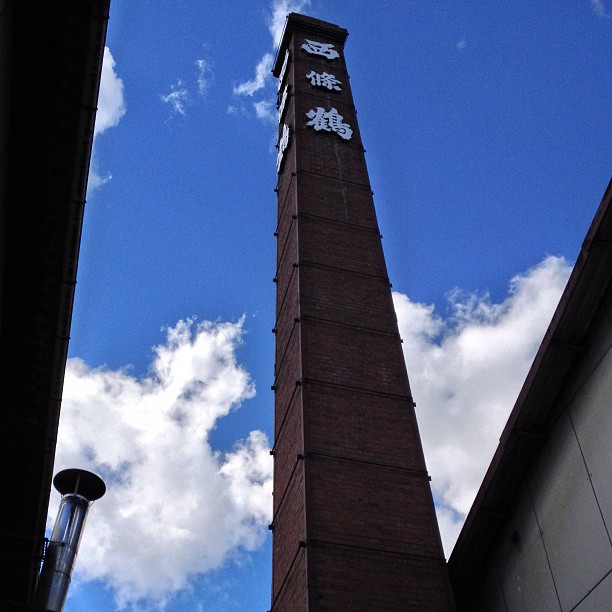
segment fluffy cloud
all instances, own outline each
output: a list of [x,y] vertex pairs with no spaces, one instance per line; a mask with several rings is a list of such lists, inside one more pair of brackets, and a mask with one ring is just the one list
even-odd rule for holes
[[[94,138],[100,135],[108,129],[117,126],[126,111],[126,106],[124,96],[124,83],[117,75],[115,71],[115,61],[108,47],[105,47],[104,51],[97,111],[94,129]],[[112,176],[108,171],[101,173],[97,159],[93,158],[88,183],[88,191],[94,190],[111,180]]]
[[[177,115],[186,116],[188,106],[194,103],[189,89],[182,79],[178,79],[175,85],[170,85],[170,93],[166,94],[160,94],[161,101],[168,104],[171,110],[171,115]],[[212,82],[213,74],[211,63],[205,59],[196,59],[194,63],[197,70],[196,84],[197,82],[197,93],[203,97],[207,94]]]
[[276,115],[274,105],[270,102],[263,100],[254,103],[254,107],[256,112],[256,116],[260,119],[276,123]]
[[[263,541],[271,512],[272,468],[267,438],[261,431],[253,431],[226,453],[211,448],[208,437],[217,422],[256,392],[247,372],[237,363],[235,349],[241,341],[243,321],[235,323],[220,323],[181,321],[167,332],[166,342],[154,348],[154,358],[148,376],[138,379],[125,370],[92,369],[80,359],[68,360],[56,460],[56,470],[77,466],[99,473],[107,484],[107,494],[93,505],[89,528],[85,530],[76,570],[83,580],[99,579],[114,589],[118,606],[143,603],[149,609],[166,604],[174,592],[189,586],[191,576],[219,567],[240,550],[255,550]],[[49,508],[55,513],[59,502],[56,494]]]
[[[182,322],[167,330],[167,342],[155,348],[149,375],[138,379],[127,371],[91,368],[77,358],[68,361],[55,471],[77,465],[101,474],[107,483],[108,493],[94,505],[76,568],[82,580],[99,579],[114,589],[118,605],[144,604],[148,609],[166,604],[177,591],[189,586],[191,577],[220,566],[238,552],[253,550],[262,542],[271,511],[272,468],[265,434],[255,430],[225,453],[211,447],[208,436],[220,419],[256,393],[248,374],[236,361],[236,347],[241,343],[243,320],[236,323]],[[449,554],[497,444],[498,439],[569,275],[570,267],[563,258],[547,257],[540,264],[511,280],[508,298],[495,304],[485,295],[468,294],[455,290],[448,295],[452,315],[445,320],[435,314],[434,307],[412,302],[406,296],[395,292],[394,297],[427,463],[438,508],[438,517],[447,554]],[[50,505],[53,513],[58,506],[57,494]]]
[[190,102],[190,97],[188,89],[183,84],[183,82],[179,79],[176,84],[170,86],[171,90],[169,94],[165,95],[161,94],[160,99],[165,103],[169,105],[173,114],[179,114],[185,117],[186,113],[186,107]]
[[487,295],[477,295],[454,291],[448,295],[452,314],[446,322],[435,314],[434,307],[412,302],[404,294],[394,293],[394,300],[413,394],[417,403],[417,415],[427,463],[438,508],[438,516],[446,553],[450,554],[462,523],[473,501],[496,447],[500,435],[554,311],[571,269],[563,258],[547,257],[540,264],[511,280],[509,295],[501,304],[491,303]]
[[98,162],[94,159],[92,159],[88,180],[87,188],[88,194],[105,184],[109,182],[112,178],[112,174],[108,171],[103,175],[101,175]]
[[101,134],[109,128],[117,126],[121,118],[125,114],[126,110],[124,96],[124,85],[122,80],[116,75],[115,68],[116,63],[108,47],[105,47],[104,52],[97,112],[94,131],[95,136]]
[[[310,4],[310,0],[274,0],[271,5],[272,13],[268,23],[268,27],[273,40],[274,51],[278,48],[287,16],[290,12],[299,12]],[[271,53],[265,53],[256,66],[254,78],[245,82],[241,83],[233,88],[234,95],[242,95],[251,96],[265,87],[267,83],[271,78],[271,72],[275,56]],[[256,105],[267,104],[272,104],[268,102],[257,102],[255,106],[257,117],[267,121],[269,118],[267,113],[260,113],[261,108]]]
[[233,93],[237,95],[245,95],[252,96],[257,91],[265,87],[266,82],[271,76],[271,72],[273,65],[273,55],[267,52],[258,63],[256,67],[256,72],[254,78],[239,85],[234,87]]
[[310,0],[274,0],[272,3],[272,15],[269,24],[269,30],[272,36],[274,48],[277,48],[280,43],[287,15],[292,12],[300,12],[306,7],[310,5]]

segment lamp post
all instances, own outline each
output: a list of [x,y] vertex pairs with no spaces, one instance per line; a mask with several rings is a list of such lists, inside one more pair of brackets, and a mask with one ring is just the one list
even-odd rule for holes
[[106,487],[101,478],[90,472],[78,469],[67,469],[58,473],[53,480],[54,486],[62,495],[58,513],[44,559],[35,594],[34,609],[39,611],[62,612],[71,579],[72,571],[77,554],[83,529],[90,504],[104,495]]

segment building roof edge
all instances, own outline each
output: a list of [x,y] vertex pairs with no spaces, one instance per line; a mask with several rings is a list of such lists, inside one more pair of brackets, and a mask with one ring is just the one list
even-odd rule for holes
[[612,179],[608,185],[585,239],[571,275],[502,434],[498,446],[449,560],[449,568],[457,599],[458,610],[467,604],[489,556],[497,536],[510,516],[511,506],[521,485],[525,473],[538,454],[547,433],[551,430],[559,415],[558,396],[567,381],[567,376],[579,354],[576,349],[584,344],[591,325],[612,279],[612,183]]

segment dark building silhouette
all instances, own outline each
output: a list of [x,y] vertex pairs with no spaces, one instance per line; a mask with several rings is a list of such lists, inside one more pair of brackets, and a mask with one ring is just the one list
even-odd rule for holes
[[347,30],[325,22],[291,13],[288,18],[274,69],[279,81],[278,222],[277,231],[277,295],[275,389],[273,556],[272,610],[297,612],[301,610],[452,610],[454,606],[420,442],[364,156],[343,51]]
[[51,482],[76,275],[80,236],[109,6],[109,0],[57,0],[42,2],[23,0],[0,0],[0,433],[0,490],[3,496],[0,505],[0,610],[29,610],[40,565]]

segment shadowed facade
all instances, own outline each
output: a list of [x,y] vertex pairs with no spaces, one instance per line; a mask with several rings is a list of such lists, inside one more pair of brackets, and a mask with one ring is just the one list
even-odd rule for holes
[[45,3],[28,0],[0,0],[0,432],[0,486],[4,496],[0,506],[1,543],[0,548],[0,610],[32,610],[32,600],[42,555],[76,279],[81,230],[110,0],[51,0]]

